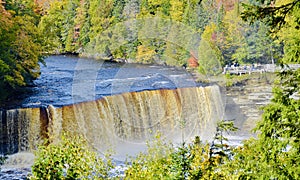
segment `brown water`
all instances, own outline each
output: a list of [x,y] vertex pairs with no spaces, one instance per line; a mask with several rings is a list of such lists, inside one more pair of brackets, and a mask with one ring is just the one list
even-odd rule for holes
[[128,64],[119,64],[73,57],[53,56],[46,59],[47,67],[41,67],[41,77],[35,81],[35,86],[28,88],[28,94],[24,94],[18,97],[7,106],[0,109],[0,154],[12,154],[0,173],[0,179],[24,179],[28,173],[34,157],[32,153],[45,138],[55,142],[63,131],[70,131],[84,136],[95,149],[100,153],[108,149],[112,149],[116,152],[114,159],[124,161],[127,155],[133,155],[145,149],[147,140],[151,140],[158,131],[162,133],[162,137],[177,143],[190,140],[196,135],[200,135],[203,140],[211,140],[215,131],[216,121],[223,119],[224,113],[224,107],[220,91],[218,86],[209,86],[203,87],[194,81],[193,77],[183,69],[171,67],[152,65]]
[[188,140],[196,135],[200,135],[204,139],[208,139],[212,138],[215,128],[216,121],[221,119],[224,111],[221,96],[218,86],[202,87],[182,88],[171,90],[157,90],[125,93],[118,95],[104,97],[98,100],[85,102],[59,107],[55,107],[51,105],[47,107],[14,109],[0,112],[1,130],[1,152],[7,153],[12,152],[30,151],[36,148],[43,138],[50,138],[55,142],[62,131],[70,131],[78,134],[82,134],[96,149],[100,150],[104,147],[117,147],[121,144],[132,145],[144,145],[146,140],[151,139],[159,130],[167,139],[177,141]]

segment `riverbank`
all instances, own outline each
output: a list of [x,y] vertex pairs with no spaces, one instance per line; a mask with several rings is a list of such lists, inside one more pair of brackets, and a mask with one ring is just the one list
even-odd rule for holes
[[222,88],[222,93],[224,97],[225,109],[225,113],[224,120],[234,120],[234,125],[240,129],[238,131],[228,136],[229,140],[233,142],[233,144],[239,144],[244,140],[257,135],[251,131],[256,127],[257,122],[261,120],[263,112],[263,107],[270,103],[273,96],[272,91],[274,81],[276,77],[276,73],[256,73],[256,74],[236,76],[225,77],[223,82],[218,81],[218,83]]
[[217,76],[207,76],[200,74],[195,70],[190,70],[190,72],[193,76],[196,81],[199,82],[211,84],[215,84],[219,85],[223,99],[225,110],[223,120],[233,120],[235,125],[240,129],[238,131],[227,135],[231,145],[238,145],[244,140],[257,135],[251,131],[256,125],[256,123],[261,119],[263,112],[262,108],[268,104],[271,100],[273,96],[272,91],[273,85],[276,78],[276,74],[271,72],[256,73],[248,74],[237,75],[221,74]]

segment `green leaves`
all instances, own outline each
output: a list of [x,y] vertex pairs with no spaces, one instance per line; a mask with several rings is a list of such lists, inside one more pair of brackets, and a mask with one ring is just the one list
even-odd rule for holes
[[155,141],[148,145],[148,149],[146,153],[139,154],[137,158],[133,159],[125,173],[126,173],[125,179],[222,179],[223,177],[220,167],[231,157],[230,148],[226,143],[226,139],[223,135],[224,132],[236,130],[232,122],[226,121],[221,121],[218,125],[216,135],[212,144],[201,142],[199,137],[195,137],[194,143],[184,143],[176,146],[169,143],[165,143],[158,135]]
[[109,178],[109,171],[114,167],[108,154],[105,161],[100,158],[96,152],[91,149],[88,144],[83,137],[75,135],[75,136],[68,133],[64,133],[60,142],[48,144],[41,145],[35,153],[36,155],[36,159],[32,168],[32,175],[29,179],[96,179],[105,179]]
[[[42,17],[39,26],[42,34],[44,35],[43,38],[44,45],[48,53],[59,53],[68,52],[73,53],[77,52],[79,48],[77,40],[78,36],[76,28],[80,28],[82,26],[82,22],[78,19],[75,20],[76,16],[82,16],[84,12],[85,4],[79,4],[79,0],[73,1],[66,0],[60,1],[55,0],[51,2],[49,10],[48,9],[47,14]],[[75,11],[78,7],[82,8],[82,11]]]
[[7,158],[8,157],[4,155],[0,155],[0,169],[1,171],[1,167],[4,163]]
[[244,18],[250,20],[252,23],[258,19],[270,25],[272,36],[277,38],[277,41],[284,44],[284,52],[283,57],[279,62],[284,69],[279,72],[277,81],[273,90],[273,98],[271,103],[265,107],[262,119],[257,125],[255,130],[258,134],[258,138],[245,141],[243,146],[235,151],[235,155],[232,161],[230,161],[224,166],[228,171],[223,172],[228,172],[236,178],[267,179],[296,179],[300,177],[299,167],[294,165],[300,163],[299,159],[300,145],[300,133],[299,128],[300,122],[299,109],[300,105],[299,92],[299,69],[288,68],[294,63],[299,63],[298,50],[299,52],[299,29],[296,28],[299,24],[297,17],[299,17],[299,1],[283,0],[276,3],[271,6],[267,5],[257,4],[252,6],[248,6],[243,14]]
[[0,23],[0,86],[2,97],[4,100],[6,92],[19,89],[19,87],[24,86],[30,83],[39,76],[39,66],[38,62],[42,61],[42,56],[41,37],[37,28],[37,24],[39,17],[34,11],[33,6],[33,1],[28,0],[28,1],[17,2],[13,1],[7,1],[4,5],[0,5],[1,16]]
[[298,0],[294,0],[292,1],[286,0],[288,1],[282,1],[278,3],[284,3],[282,4],[274,3],[274,1],[271,5],[270,1],[264,5],[262,1],[260,4],[248,5],[250,4],[243,4],[245,10],[242,14],[242,18],[245,20],[249,21],[251,23],[259,19],[261,19],[267,24],[271,26],[274,32],[281,28],[286,22],[286,17],[290,16],[292,12],[295,8],[299,7],[300,3]]

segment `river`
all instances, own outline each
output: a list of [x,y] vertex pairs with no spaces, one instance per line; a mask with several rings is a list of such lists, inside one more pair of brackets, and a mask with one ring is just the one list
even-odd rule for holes
[[[226,90],[214,85],[206,86],[196,83],[192,75],[182,68],[154,65],[116,63],[70,56],[51,56],[45,59],[47,66],[41,65],[41,76],[35,81],[33,86],[28,87],[26,93],[16,97],[6,106],[0,108],[0,153],[12,153],[0,173],[0,179],[25,179],[30,170],[34,157],[32,152],[43,137],[46,132],[56,137],[63,131],[75,131],[84,135],[99,152],[103,151],[102,147],[103,143],[115,149],[114,159],[120,164],[127,155],[133,155],[145,149],[145,142],[153,136],[153,132],[159,131],[164,133],[164,138],[177,142],[199,135],[204,139],[210,139],[214,134],[216,121],[223,119],[232,119],[239,128],[239,132],[228,135],[231,145],[240,145],[241,141],[253,135],[249,132],[254,126],[256,121],[260,119],[261,112],[260,107],[268,103],[272,96],[269,81],[263,74],[256,80],[243,85],[235,86]],[[182,129],[183,118],[186,124]]]
[[[27,92],[17,97],[6,106],[0,108],[0,147],[1,153],[14,152],[2,168],[0,179],[25,179],[29,171],[34,158],[32,151],[39,142],[33,139],[40,139],[44,130],[56,136],[62,131],[68,130],[77,131],[84,134],[98,151],[103,151],[99,147],[108,142],[116,148],[115,160],[120,164],[128,154],[133,155],[145,149],[145,141],[154,135],[148,131],[163,131],[166,139],[180,141],[183,136],[187,140],[196,134],[209,139],[214,133],[216,121],[222,119],[232,119],[239,128],[238,132],[228,136],[231,145],[240,145],[241,141],[251,136],[250,131],[260,117],[261,113],[259,107],[268,103],[272,96],[269,82],[263,75],[255,82],[220,90],[218,86],[204,86],[195,82],[193,76],[184,69],[166,66],[116,63],[70,56],[51,56],[45,59],[47,66],[41,65],[41,76],[34,81],[34,85],[27,88]],[[182,117],[185,121],[185,128],[181,128]]]
[[[47,132],[55,136],[66,130],[77,131],[85,136],[98,151],[102,151],[101,147],[106,143],[110,146],[116,147],[118,153],[114,157],[116,161],[123,161],[127,154],[134,154],[145,148],[146,140],[154,136],[155,131],[162,131],[166,138],[172,140],[178,140],[185,136],[186,140],[200,134],[204,137],[211,138],[214,132],[214,126],[223,114],[223,107],[218,86],[201,87],[200,83],[196,83],[192,75],[182,68],[154,65],[117,63],[71,56],[51,56],[45,59],[46,66],[41,65],[41,76],[35,81],[33,86],[28,87],[26,92],[15,98],[0,111],[1,133],[0,139],[1,153],[13,152],[0,174],[1,179],[23,179],[26,175],[33,160],[32,151]],[[182,118],[185,122],[186,127],[182,128]]]
[[61,106],[98,99],[102,97],[127,92],[136,92],[145,90],[166,89],[172,89],[184,87],[192,87],[199,86],[191,75],[185,69],[158,65],[148,65],[128,63],[129,64],[111,62],[84,58],[80,58],[73,56],[51,56],[45,59],[46,65],[40,65],[41,74],[39,78],[34,81],[34,85],[28,88],[26,94],[23,94],[17,97],[4,107],[6,109],[18,107],[35,107],[46,106],[50,104],[54,106]]

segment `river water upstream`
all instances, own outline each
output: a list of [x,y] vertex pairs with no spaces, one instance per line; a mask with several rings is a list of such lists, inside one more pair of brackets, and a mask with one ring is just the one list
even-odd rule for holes
[[56,106],[60,106],[98,99],[102,97],[127,92],[161,89],[172,89],[184,87],[189,87],[200,86],[196,84],[192,76],[184,69],[172,67],[156,65],[129,64],[108,62],[106,61],[75,57],[73,56],[51,56],[45,59],[46,65],[47,66],[41,65],[41,75],[38,79],[34,81],[34,86],[28,88],[28,93],[24,94],[16,101],[3,108],[26,107],[35,107],[46,106],[50,104]]
[[[78,103],[96,100],[108,96],[130,92],[138,92],[147,90],[172,89],[200,86],[185,69],[158,65],[127,64],[110,62],[99,60],[60,55],[58,56],[51,56],[45,59],[46,66],[41,65],[41,74],[39,78],[34,81],[34,85],[27,88],[27,92],[14,98],[7,106],[0,108],[7,109],[46,107],[50,105],[56,107],[61,107]],[[9,156],[7,163],[3,166],[0,175],[0,179],[25,179],[30,170],[30,166],[34,157],[32,153],[24,152],[20,152]]]

